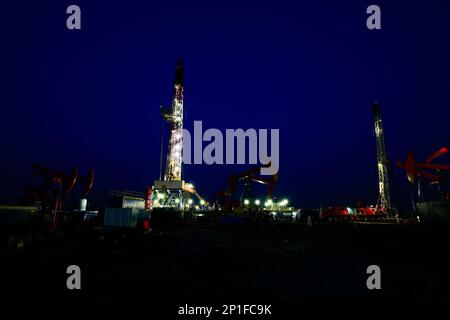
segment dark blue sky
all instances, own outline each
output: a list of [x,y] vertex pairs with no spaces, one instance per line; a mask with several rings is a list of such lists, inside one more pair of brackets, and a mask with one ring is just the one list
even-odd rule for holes
[[[96,179],[92,197],[102,201],[108,189],[129,189],[142,191],[158,177],[159,165],[160,121],[159,105],[170,105],[175,62],[181,55],[185,62],[185,126],[191,128],[194,120],[203,120],[204,128],[279,128],[281,137],[279,182],[276,194],[289,196],[298,206],[315,206],[319,204],[352,204],[359,199],[374,203],[377,198],[376,154],[371,107],[373,100],[379,100],[382,108],[389,158],[394,161],[404,159],[411,149],[419,160],[449,142],[450,95],[450,5],[448,1],[273,1],[269,2],[217,1],[194,2],[138,1],[10,1],[1,5],[0,22],[1,59],[0,82],[0,133],[1,155],[0,160],[1,200],[19,195],[26,184],[36,184],[41,181],[32,175],[31,164],[37,162],[54,168],[67,169],[77,165],[83,174],[91,167],[95,169]],[[227,174],[246,168],[198,165],[185,167],[185,178],[195,184],[200,192],[211,198],[224,185]],[[66,6],[78,3],[82,12],[82,31],[66,30]],[[366,29],[366,7],[371,4],[380,5],[382,12],[382,30],[370,31]],[[399,181],[398,194],[407,197],[404,173],[394,168]]]

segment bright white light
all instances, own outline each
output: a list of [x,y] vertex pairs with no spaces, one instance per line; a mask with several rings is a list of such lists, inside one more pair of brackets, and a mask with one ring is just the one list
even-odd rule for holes
[[166,196],[162,193],[158,193],[157,198],[160,199],[164,199],[165,197]]
[[264,206],[265,204],[265,207],[269,207],[272,206],[273,202],[271,199],[269,199],[265,202]]
[[250,201],[248,199],[244,199],[244,205],[249,205]]
[[205,203],[206,202],[202,199],[201,201],[200,199],[200,205],[204,205]]
[[193,200],[191,199],[189,199],[188,202],[189,205],[192,205],[193,204]]
[[175,201],[176,204],[179,204],[180,202],[179,198],[176,198]]
[[197,204],[195,207],[196,210],[199,210],[199,206]]
[[260,200],[258,199],[255,200],[255,205],[260,205]]

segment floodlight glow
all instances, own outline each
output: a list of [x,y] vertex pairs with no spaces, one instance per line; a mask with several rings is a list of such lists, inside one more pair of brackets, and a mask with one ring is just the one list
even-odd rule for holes
[[166,196],[162,193],[158,193],[157,198],[160,199],[164,199],[165,197]]

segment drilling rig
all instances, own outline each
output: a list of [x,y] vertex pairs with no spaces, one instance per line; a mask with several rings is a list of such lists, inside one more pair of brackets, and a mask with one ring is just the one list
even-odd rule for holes
[[183,80],[183,61],[179,59],[176,66],[174,85],[174,91],[171,108],[162,108],[161,110],[163,118],[170,124],[168,146],[167,150],[166,163],[164,178],[165,181],[181,181],[182,169],[182,147],[183,111],[183,87],[184,89]]
[[387,213],[392,209],[392,205],[390,195],[388,165],[385,143],[383,126],[382,123],[380,106],[378,102],[374,102],[372,109],[373,114],[374,118],[374,126],[376,139],[377,149],[377,162],[379,182],[379,198],[377,202],[377,208]]
[[[157,207],[172,208],[183,210],[191,201],[189,200],[192,194],[197,197],[201,205],[208,205],[207,201],[201,197],[196,191],[193,185],[182,180],[183,131],[183,102],[184,80],[184,69],[182,59],[179,59],[176,66],[173,88],[173,94],[171,107],[167,108],[161,107],[161,113],[164,120],[169,123],[169,134],[164,174],[163,178],[160,171],[160,179],[155,181],[153,187],[149,187],[146,193],[146,203],[145,208],[148,209]],[[163,139],[161,145],[161,172],[162,170],[162,163]]]
[[374,130],[376,139],[377,153],[377,163],[379,183],[379,195],[376,207],[370,206],[359,206],[355,209],[343,207],[335,207],[321,208],[320,213],[321,218],[326,221],[331,221],[360,220],[369,221],[380,220],[384,218],[392,212],[392,205],[390,197],[388,163],[385,144],[384,133],[381,116],[381,110],[378,102],[374,102],[372,108],[374,119]]

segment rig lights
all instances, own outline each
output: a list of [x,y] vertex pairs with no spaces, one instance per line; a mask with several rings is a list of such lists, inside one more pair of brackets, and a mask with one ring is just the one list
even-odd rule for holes
[[158,193],[157,198],[157,199],[161,200],[165,198],[165,195],[162,193]]
[[265,207],[271,207],[273,205],[273,201],[270,199],[268,199],[264,204]]
[[255,205],[259,206],[260,204],[260,200],[258,199],[255,200]]
[[246,205],[246,206],[250,204],[250,203],[249,199],[244,199],[244,205]]
[[203,205],[201,206],[205,205],[205,202],[202,198],[200,201],[200,205]]
[[280,202],[279,203],[280,206],[287,206],[289,202],[287,201],[289,200],[285,199]]

